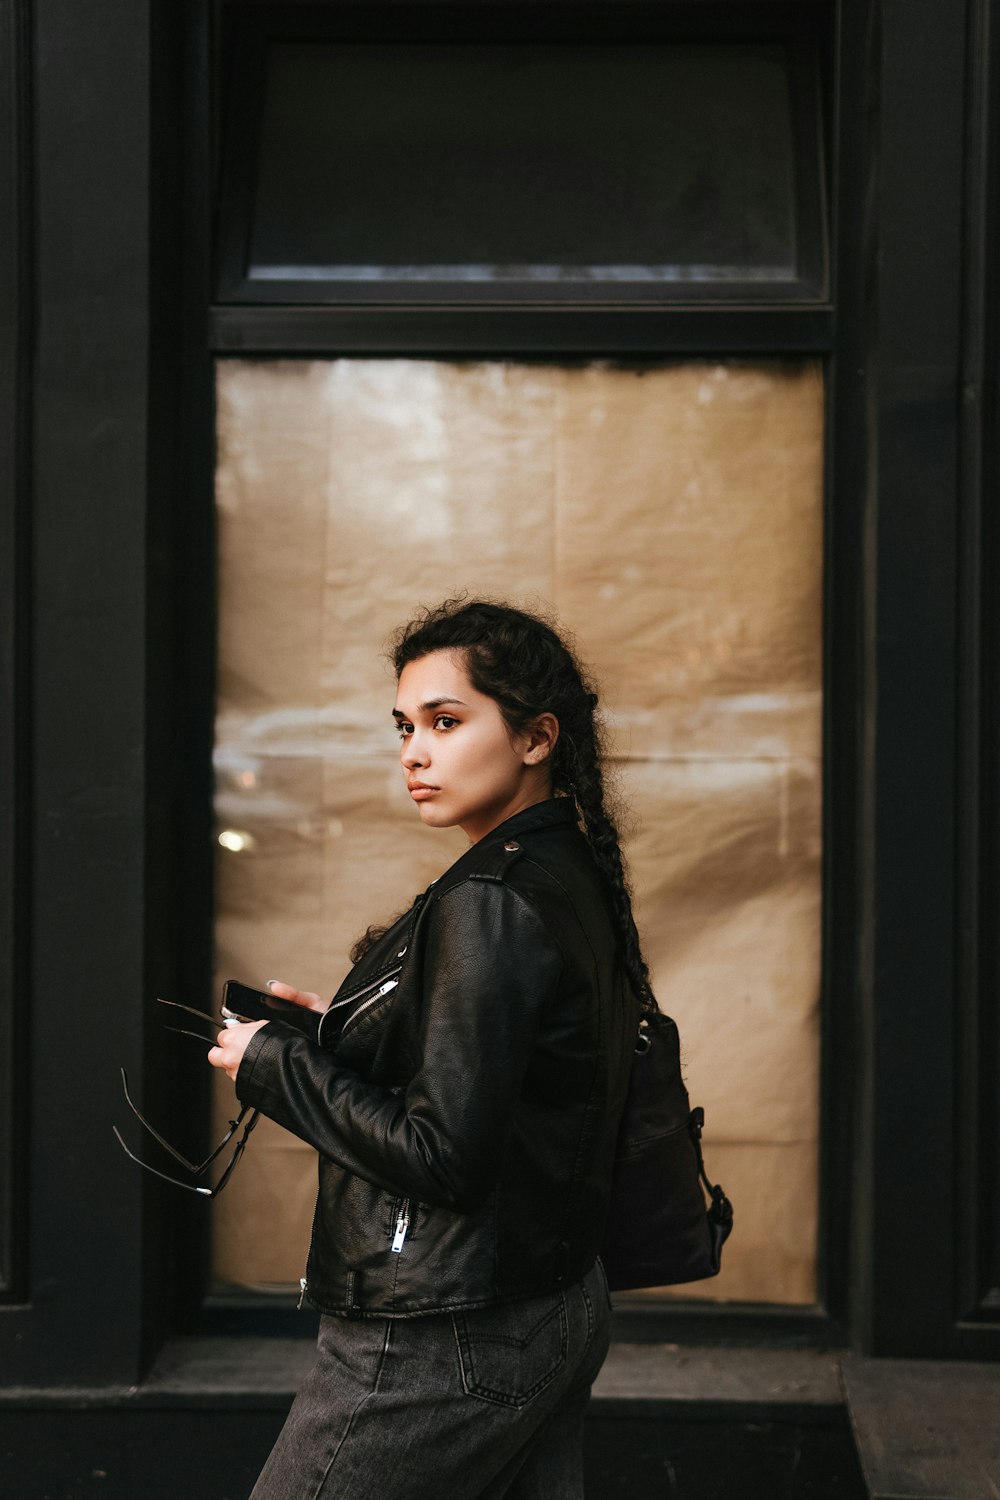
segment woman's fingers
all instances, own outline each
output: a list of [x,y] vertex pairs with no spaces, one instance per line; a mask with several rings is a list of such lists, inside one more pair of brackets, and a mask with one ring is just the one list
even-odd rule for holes
[[207,1058],[211,1066],[224,1070],[234,1083],[247,1045],[252,1034],[268,1023],[264,1021],[242,1023],[227,1027],[218,1034],[217,1044],[208,1051]]
[[311,1010],[324,1011],[327,1007],[317,993],[300,990],[280,980],[269,980],[266,985],[276,997]]
[[299,990],[287,983],[276,979],[267,980],[267,988],[279,998],[298,1004]]

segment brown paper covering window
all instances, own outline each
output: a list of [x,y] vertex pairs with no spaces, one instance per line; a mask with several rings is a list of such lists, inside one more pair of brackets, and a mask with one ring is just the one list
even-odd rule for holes
[[[379,647],[416,607],[468,589],[555,611],[599,679],[622,790],[632,810],[629,844],[641,928],[661,1005],[679,1019],[693,1101],[705,1105],[708,1165],[736,1201],[736,1229],[719,1279],[690,1289],[698,1296],[806,1304],[815,1299],[821,770],[822,376],[817,362],[677,363],[642,369],[390,360],[223,362],[218,365],[219,689],[215,745],[218,831],[243,848],[217,848],[216,974],[258,984],[273,976],[330,995],[346,971],[348,945],[365,926],[400,909],[465,847],[461,833],[423,830],[404,791],[390,715],[394,686]],[[295,1285],[304,1268],[315,1183],[314,1153],[266,1120],[214,1212],[214,1266],[220,1281],[258,1287]],[[231,1114],[232,1086],[221,1076],[216,1093],[219,1121]]]

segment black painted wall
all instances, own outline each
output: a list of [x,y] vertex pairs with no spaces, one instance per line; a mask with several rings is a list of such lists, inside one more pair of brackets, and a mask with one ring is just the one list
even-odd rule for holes
[[[997,457],[997,41],[987,0],[845,0],[829,9],[830,135],[833,200],[831,300],[764,316],[758,308],[660,307],[628,315],[612,307],[517,310],[275,308],[212,304],[213,167],[226,74],[223,44],[239,7],[184,0],[0,0],[0,332],[0,610],[0,1083],[0,1356],[5,1384],[85,1389],[133,1384],[170,1331],[190,1324],[202,1296],[202,1249],[194,1210],[124,1168],[110,1132],[123,1060],[152,1108],[172,1095],[170,1056],[147,1035],[148,998],[162,988],[197,996],[207,984],[210,925],[208,838],[212,675],[211,362],[214,352],[762,352],[813,347],[829,355],[826,872],[821,1305],[794,1318],[770,1309],[677,1310],[629,1320],[629,1336],[846,1343],[866,1352],[994,1357],[1000,1352],[1000,1187],[997,897],[1000,875]],[[727,34],[776,7],[706,1],[693,9]],[[606,8],[564,5],[561,25],[597,24]],[[615,25],[637,24],[662,5],[619,5]],[[401,6],[411,28],[434,7]],[[303,7],[275,6],[304,26]]]

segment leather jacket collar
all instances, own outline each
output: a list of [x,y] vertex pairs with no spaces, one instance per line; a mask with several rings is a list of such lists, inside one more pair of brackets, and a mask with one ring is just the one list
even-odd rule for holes
[[438,880],[450,883],[463,878],[497,846],[517,839],[521,835],[560,825],[578,825],[579,819],[574,799],[567,796],[559,796],[531,805],[507,819],[481,838],[456,860]]
[[567,796],[557,796],[532,805],[509,818],[485,835],[479,843],[508,837],[519,832],[524,832],[561,823],[578,823],[578,816],[574,798]]

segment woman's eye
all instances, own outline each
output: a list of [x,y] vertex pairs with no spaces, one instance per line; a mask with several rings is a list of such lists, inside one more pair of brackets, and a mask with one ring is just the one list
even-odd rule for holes
[[410,723],[402,721],[394,721],[396,730],[400,738],[404,738],[413,732],[413,727]]
[[435,728],[448,730],[458,723],[458,720],[450,716],[442,715],[435,720]]

